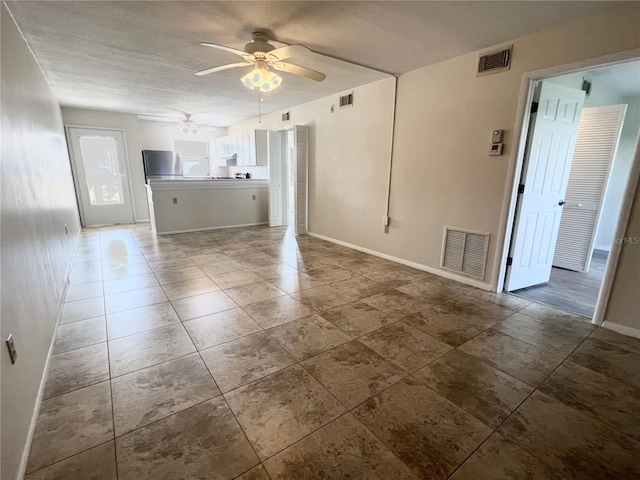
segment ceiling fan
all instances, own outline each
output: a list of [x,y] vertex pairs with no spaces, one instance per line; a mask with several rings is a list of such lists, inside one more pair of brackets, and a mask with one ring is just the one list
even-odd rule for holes
[[252,90],[257,89],[263,92],[272,91],[280,85],[282,80],[272,69],[304,77],[317,81],[322,81],[326,78],[325,74],[306,67],[282,61],[295,56],[302,56],[311,52],[308,48],[301,45],[288,45],[277,49],[269,43],[268,35],[264,32],[257,31],[252,33],[252,41],[246,44],[243,51],[235,48],[211,43],[201,43],[201,45],[234,53],[243,58],[242,62],[228,64],[211,68],[197,72],[196,75],[201,76],[233,68],[255,65],[255,69],[240,79],[244,85]]

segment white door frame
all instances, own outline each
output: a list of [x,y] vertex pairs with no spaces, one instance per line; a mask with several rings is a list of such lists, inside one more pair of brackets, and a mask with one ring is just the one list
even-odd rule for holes
[[86,225],[84,208],[79,189],[79,179],[71,146],[70,129],[74,128],[78,128],[94,130],[115,131],[122,133],[124,143],[123,148],[124,154],[123,159],[127,177],[127,190],[129,194],[132,220],[136,223],[136,213],[135,202],[131,182],[131,174],[129,164],[126,134],[125,129],[114,127],[99,127],[83,125],[69,124],[65,124],[65,136],[74,185],[81,223],[84,228]]
[[[526,141],[530,119],[530,106],[533,99],[533,82],[553,76],[621,63],[640,58],[640,48],[634,49],[534,71],[523,73],[514,130],[514,141],[518,141],[509,160],[509,166],[498,237],[502,242],[502,246],[496,249],[495,264],[500,266],[495,270],[492,286],[495,292],[502,292],[504,288],[507,258],[509,253],[518,197],[518,189],[524,163]],[[602,325],[622,246],[622,243],[614,241],[607,262],[592,321],[596,325]],[[632,162],[616,227],[615,238],[622,238],[625,234],[636,189],[640,176],[640,143],[636,143],[636,155]]]

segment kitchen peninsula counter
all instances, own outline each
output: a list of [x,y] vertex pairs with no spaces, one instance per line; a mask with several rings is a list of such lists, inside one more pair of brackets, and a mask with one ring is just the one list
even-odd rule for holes
[[152,230],[157,235],[182,232],[264,224],[268,222],[268,179],[205,178],[184,178],[150,180],[147,189]]

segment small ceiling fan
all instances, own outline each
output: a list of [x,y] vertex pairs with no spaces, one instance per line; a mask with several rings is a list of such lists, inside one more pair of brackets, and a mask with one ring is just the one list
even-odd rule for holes
[[264,32],[258,31],[252,33],[252,41],[246,44],[243,51],[235,48],[211,43],[201,43],[201,45],[230,52],[242,57],[244,61],[215,67],[196,72],[196,75],[201,76],[233,68],[255,65],[255,68],[241,79],[242,83],[249,89],[257,89],[263,92],[271,91],[281,84],[282,79],[270,69],[305,77],[317,81],[322,81],[326,78],[325,74],[306,67],[282,61],[295,56],[302,56],[311,52],[308,48],[301,45],[292,45],[276,48],[269,43],[268,35]]

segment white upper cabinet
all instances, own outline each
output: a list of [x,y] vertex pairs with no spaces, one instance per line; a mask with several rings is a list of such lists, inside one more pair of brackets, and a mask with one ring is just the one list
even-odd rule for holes
[[267,130],[253,130],[247,132],[239,133],[216,139],[217,157],[217,164],[220,166],[232,165],[234,157],[236,160],[236,165],[241,166],[267,165],[268,151]]

